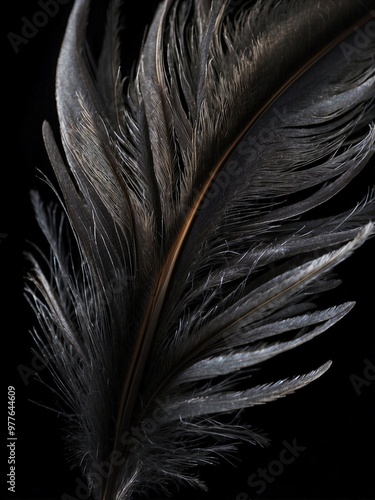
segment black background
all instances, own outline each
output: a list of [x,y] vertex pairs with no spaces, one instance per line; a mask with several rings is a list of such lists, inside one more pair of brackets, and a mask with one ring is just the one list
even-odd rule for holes
[[[365,359],[375,365],[374,274],[374,239],[336,270],[345,283],[335,292],[335,301],[356,300],[358,305],[345,319],[322,336],[292,354],[283,356],[269,367],[270,372],[279,370],[287,375],[315,367],[328,359],[334,360],[333,366],[325,376],[302,391],[272,404],[245,412],[244,417],[267,432],[272,441],[267,450],[244,445],[233,464],[222,462],[218,467],[200,471],[209,488],[207,493],[182,489],[173,493],[173,499],[220,499],[235,500],[242,491],[241,500],[248,498],[348,498],[355,499],[375,498],[375,433],[374,382],[368,382],[356,391],[352,382],[353,374],[365,378]],[[16,387],[16,495],[6,491],[7,463],[3,469],[2,482],[7,498],[59,498],[65,493],[75,496],[77,470],[72,470],[66,460],[61,434],[64,423],[58,413],[47,408],[56,408],[55,395],[27,371],[35,368],[45,384],[51,381],[46,370],[38,371],[29,332],[35,321],[23,297],[23,278],[29,267],[23,253],[31,247],[28,241],[43,245],[32,213],[29,197],[30,189],[38,189],[46,199],[51,199],[51,194],[37,178],[37,169],[50,174],[49,163],[42,143],[41,130],[42,121],[47,118],[57,131],[54,103],[54,72],[59,49],[72,2],[59,6],[59,11],[25,44],[20,44],[18,54],[14,51],[8,38],[10,32],[20,35],[24,16],[30,20],[41,8],[36,1],[16,1],[3,6],[3,24],[2,39],[3,55],[2,144],[0,233],[8,235],[1,238],[0,249],[1,322],[3,363],[6,368],[3,393],[4,407],[3,430],[6,424],[5,400],[8,386]],[[149,22],[157,2],[141,0],[124,5],[125,45],[124,67],[126,72],[136,56],[145,25]],[[285,440],[305,448],[295,460],[259,494],[247,484],[248,477],[260,467],[267,468],[270,462],[279,458]],[[362,187],[353,187],[355,197]]]

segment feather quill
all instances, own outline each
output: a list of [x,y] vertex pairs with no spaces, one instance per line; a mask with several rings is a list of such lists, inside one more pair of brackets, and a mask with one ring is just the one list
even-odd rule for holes
[[[331,202],[369,163],[374,151],[375,39],[369,35],[367,47],[356,48],[355,33],[374,22],[370,2],[334,1],[271,0],[243,2],[234,13],[230,1],[166,0],[160,3],[145,38],[133,76],[125,83],[121,74],[120,1],[110,3],[100,57],[94,62],[86,46],[89,0],[75,0],[59,57],[56,79],[56,96],[62,151],[47,122],[43,128],[44,141],[59,185],[54,188],[63,211],[45,206],[34,192],[35,214],[51,248],[51,259],[30,255],[33,266],[26,292],[41,324],[33,333],[55,376],[60,393],[70,409],[71,441],[94,498],[123,500],[180,482],[203,487],[194,471],[197,465],[211,463],[216,455],[234,452],[239,441],[264,443],[265,439],[245,422],[221,420],[221,415],[278,399],[315,380],[329,368],[330,362],[304,374],[252,386],[251,367],[313,339],[345,316],[354,304],[347,303],[320,310],[314,305],[315,297],[337,285],[330,272],[373,234],[375,213],[373,192],[342,213],[336,213]],[[96,464],[110,464],[106,477],[98,475]]]

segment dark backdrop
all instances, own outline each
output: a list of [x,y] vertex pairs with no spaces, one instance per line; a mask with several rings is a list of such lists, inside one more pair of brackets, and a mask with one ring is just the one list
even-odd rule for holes
[[[183,489],[173,493],[173,499],[212,499],[243,500],[250,498],[333,498],[374,498],[375,445],[374,432],[375,413],[374,404],[375,325],[374,314],[374,244],[373,240],[337,269],[344,283],[335,293],[337,302],[356,299],[358,305],[344,320],[322,336],[290,355],[286,355],[269,365],[270,372],[283,370],[290,374],[332,359],[334,364],[325,376],[304,390],[272,404],[246,412],[243,417],[254,423],[254,427],[265,429],[272,441],[267,450],[243,445],[237,460],[201,471],[210,489],[206,494]],[[3,4],[3,77],[2,122],[3,152],[1,170],[0,252],[1,326],[5,372],[3,396],[5,401],[8,385],[16,388],[16,494],[6,491],[6,498],[59,498],[65,493],[75,497],[78,471],[72,470],[66,459],[61,434],[64,422],[58,413],[48,408],[56,408],[55,395],[44,385],[50,382],[47,370],[39,370],[33,353],[29,330],[35,321],[23,297],[23,277],[28,268],[23,253],[30,248],[30,242],[44,246],[30,207],[29,195],[30,189],[38,189],[46,200],[53,198],[37,177],[37,169],[50,174],[50,169],[41,138],[41,122],[47,118],[57,131],[54,101],[54,76],[56,60],[72,2],[68,1],[35,32],[27,31],[29,39],[21,40],[23,25],[42,9],[36,0],[23,0]],[[137,53],[145,24],[150,20],[157,1],[139,0],[135,2],[125,2],[124,14],[125,30],[125,69],[129,67]],[[281,468],[278,463],[286,443],[298,445],[298,455],[293,462]],[[271,469],[265,490],[255,479],[259,468]],[[4,488],[9,467],[6,463],[2,479]],[[35,368],[43,383],[30,374]],[[38,18],[40,25],[44,23],[43,16]],[[247,484],[248,478],[253,478],[252,485]],[[3,430],[6,421],[4,409]]]

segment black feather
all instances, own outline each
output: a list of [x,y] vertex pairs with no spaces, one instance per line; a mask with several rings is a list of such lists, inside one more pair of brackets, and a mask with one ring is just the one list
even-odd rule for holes
[[[314,304],[324,292],[336,285],[330,272],[373,234],[375,212],[373,191],[340,214],[334,210],[334,199],[368,164],[374,150],[375,39],[368,36],[368,45],[357,48],[356,33],[374,23],[370,2],[273,0],[243,2],[235,12],[230,1],[166,0],[161,3],[149,28],[134,75],[125,83],[120,71],[119,1],[110,5],[101,53],[95,62],[85,43],[89,1],[76,0],[60,53],[56,81],[56,96],[63,153],[57,145],[47,122],[43,129],[45,144],[58,181],[56,192],[65,215],[44,208],[37,194],[33,194],[37,219],[52,249],[48,272],[30,255],[34,267],[27,293],[40,319],[41,329],[33,334],[40,345],[48,341],[47,356],[62,395],[70,408],[77,456],[95,499],[123,499],[181,482],[201,486],[194,467],[214,461],[216,456],[234,452],[239,441],[265,443],[265,438],[241,419],[229,422],[220,416],[279,398],[315,380],[329,368],[329,362],[303,375],[290,374],[290,378],[253,385],[249,368],[307,342],[341,319],[354,305],[349,302],[320,310]],[[98,476],[95,464],[111,463],[107,476]],[[70,244],[64,246],[63,230],[67,224]],[[146,422],[153,423],[151,435]]]

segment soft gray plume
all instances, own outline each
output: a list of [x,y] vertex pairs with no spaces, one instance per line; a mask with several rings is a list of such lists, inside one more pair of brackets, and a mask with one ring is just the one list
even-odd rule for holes
[[[374,150],[375,39],[358,49],[355,35],[373,21],[369,1],[335,0],[272,0],[237,2],[236,12],[230,0],[164,0],[159,6],[145,38],[134,74],[125,83],[121,71],[120,2],[110,3],[100,57],[94,61],[85,42],[90,1],[75,0],[59,57],[56,80],[56,97],[62,147],[58,146],[47,122],[43,129],[45,143],[59,186],[54,187],[61,208],[45,208],[37,194],[33,195],[36,216],[52,250],[48,259],[30,256],[33,266],[27,292],[41,325],[34,333],[56,379],[56,387],[69,408],[70,440],[94,498],[123,500],[180,482],[203,486],[195,474],[198,467],[235,450],[240,441],[264,443],[265,439],[244,420],[221,419],[221,415],[275,400],[315,380],[329,368],[329,362],[305,374],[253,386],[250,368],[316,337],[338,321],[354,306],[349,302],[320,310],[314,304],[324,291],[338,285],[330,271],[348,257],[374,233],[375,209],[373,191],[342,213],[335,212],[332,201],[368,164]],[[107,476],[98,475],[96,464],[110,463]]]

